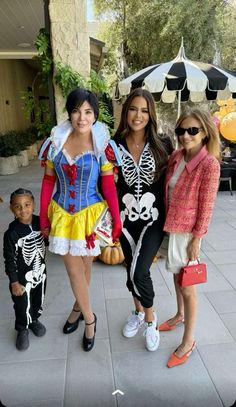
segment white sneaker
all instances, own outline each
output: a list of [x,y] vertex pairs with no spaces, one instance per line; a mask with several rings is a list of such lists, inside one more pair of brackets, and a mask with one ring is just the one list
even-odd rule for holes
[[145,323],[146,327],[144,334],[145,338],[146,345],[146,349],[149,351],[156,351],[159,345],[160,339],[159,331],[157,325],[157,317],[155,312],[153,312],[154,318],[154,320],[150,323]]
[[130,338],[136,335],[139,329],[144,322],[144,318],[145,314],[142,312],[132,311],[132,312],[129,316],[125,325],[123,329],[123,335],[128,338]]

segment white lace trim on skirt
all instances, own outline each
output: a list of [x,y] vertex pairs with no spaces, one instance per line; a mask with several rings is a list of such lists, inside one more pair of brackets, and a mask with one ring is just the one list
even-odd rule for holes
[[74,241],[66,238],[49,236],[49,251],[56,254],[63,255],[70,254],[73,256],[97,256],[101,253],[99,241],[97,240],[94,241],[94,248],[88,248],[86,245],[86,241],[84,240],[78,241]]

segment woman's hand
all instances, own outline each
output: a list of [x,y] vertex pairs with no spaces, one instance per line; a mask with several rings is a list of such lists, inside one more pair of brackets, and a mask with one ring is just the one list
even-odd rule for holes
[[118,222],[114,223],[112,231],[112,238],[114,244],[119,238],[121,234],[122,228],[121,222]]
[[187,247],[187,252],[188,260],[191,261],[197,260],[199,256],[200,252],[200,238],[194,237],[193,237],[189,243]]
[[44,238],[48,239],[49,234],[50,230],[50,229],[51,228],[47,227],[43,229],[42,228],[41,232]]
[[17,296],[21,296],[23,295],[25,291],[25,287],[18,282],[13,282],[15,283],[11,283],[11,285],[12,295]]

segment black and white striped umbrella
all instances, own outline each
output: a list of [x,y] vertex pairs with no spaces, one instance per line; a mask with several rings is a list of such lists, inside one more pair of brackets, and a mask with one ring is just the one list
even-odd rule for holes
[[186,101],[189,99],[193,102],[200,102],[204,100],[227,99],[231,97],[236,98],[236,72],[227,70],[214,65],[197,61],[192,61],[186,58],[183,43],[176,58],[169,62],[164,63],[151,66],[145,68],[119,82],[118,87],[118,92],[119,96],[129,95],[130,91],[138,87],[142,87],[150,91],[158,102],[161,100],[165,103],[173,103],[178,96],[178,116],[180,112],[180,101]]

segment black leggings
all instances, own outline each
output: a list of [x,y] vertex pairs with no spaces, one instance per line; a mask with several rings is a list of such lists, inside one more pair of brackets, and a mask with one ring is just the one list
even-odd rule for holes
[[[22,296],[16,296],[12,295],[12,299],[14,304],[15,316],[15,328],[18,332],[28,328],[29,323],[39,318],[42,312],[42,304],[45,293],[46,285],[46,280],[44,284],[40,283],[35,287],[30,289],[29,296],[30,304],[29,304],[27,295],[26,291]],[[27,315],[27,308],[29,305],[29,315]],[[10,290],[11,292],[11,287]]]
[[132,295],[138,299],[143,307],[148,308],[153,307],[154,292],[152,280],[150,274],[150,268],[152,264],[154,256],[155,256],[162,242],[164,234],[160,225],[156,220],[151,226],[149,226],[143,235],[144,227],[134,222],[126,224],[126,228],[131,236],[132,238],[129,237],[123,233],[120,238],[122,248],[125,258],[127,269],[127,286]]

